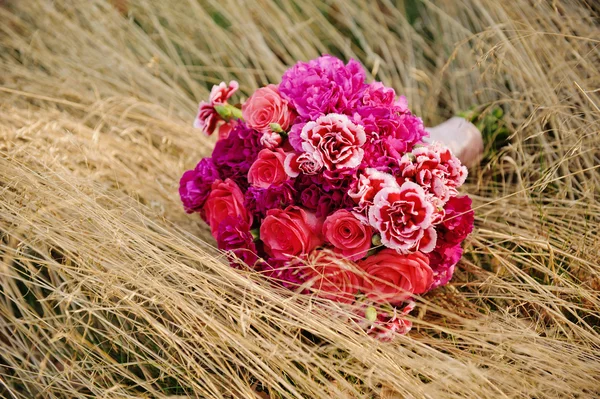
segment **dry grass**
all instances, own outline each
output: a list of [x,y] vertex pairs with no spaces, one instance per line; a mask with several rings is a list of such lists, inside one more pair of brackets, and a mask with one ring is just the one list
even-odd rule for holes
[[[124,1],[90,0],[8,0],[0,10],[0,396],[8,398],[145,397],[251,398],[268,389],[271,398],[515,398],[598,397],[600,372],[600,172],[600,47],[599,14],[582,0],[456,1],[279,0]],[[476,104],[485,113],[493,106],[503,107],[512,143],[472,172],[465,190],[473,196],[477,209],[476,227],[452,285],[423,297],[412,333],[391,344],[376,342],[327,314],[347,310],[273,289],[261,279],[231,270],[213,248],[205,226],[183,212],[176,193],[179,175],[211,150],[212,143],[190,127],[199,100],[207,96],[207,87],[223,79],[237,78],[245,95],[266,82],[276,82],[286,66],[324,52],[360,59],[375,77],[396,88],[430,125]]]

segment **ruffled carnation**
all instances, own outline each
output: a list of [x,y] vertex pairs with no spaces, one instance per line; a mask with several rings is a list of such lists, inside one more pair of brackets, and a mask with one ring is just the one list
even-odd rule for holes
[[473,230],[474,217],[474,213],[471,208],[472,200],[467,196],[451,197],[445,207],[445,216],[443,221],[436,226],[438,237],[435,249],[429,254],[430,264],[434,272],[434,279],[430,289],[445,285],[452,277],[455,266],[461,258],[463,250],[462,251],[461,244],[464,240]]
[[291,182],[285,182],[278,185],[272,185],[267,188],[250,187],[245,194],[245,205],[250,212],[258,215],[261,219],[265,216],[268,210],[278,208],[284,208],[290,205],[294,205],[297,198],[297,194]]
[[445,217],[442,223],[438,227],[440,243],[445,246],[453,246],[461,243],[473,231],[474,217],[474,213],[471,207],[472,201],[467,195],[450,198],[445,207]]
[[364,106],[374,107],[381,106],[393,106],[396,96],[394,89],[386,87],[383,83],[375,81],[368,85],[366,89],[363,93],[361,100],[361,104]]
[[241,188],[245,189],[248,185],[247,175],[251,166],[257,158],[258,154],[262,149],[260,142],[260,134],[254,130],[247,127],[244,123],[240,123],[235,127],[227,138],[217,142],[213,151],[212,158],[214,163],[220,172],[223,179],[230,178],[236,182]]
[[222,119],[218,112],[216,111],[215,106],[222,106],[227,104],[227,100],[237,91],[239,86],[236,81],[231,81],[227,86],[224,81],[218,85],[214,85],[211,90],[208,102],[202,101],[199,105],[198,113],[194,122],[194,127],[202,129],[206,135],[211,135],[220,123],[222,125],[219,132],[220,138],[226,137],[231,130],[232,126],[237,122],[233,120],[228,123]]
[[355,168],[360,165],[364,154],[362,147],[366,140],[366,137],[363,126],[353,124],[347,116],[339,114],[329,114],[319,118],[315,121],[306,123],[301,132],[302,147],[306,154],[310,154],[313,158],[323,165],[328,170],[333,170],[341,168]]
[[220,175],[211,158],[203,158],[196,166],[193,170],[186,171],[183,175],[180,180],[179,192],[181,200],[187,213],[200,212],[206,201],[210,193],[211,187],[215,180],[220,179]]
[[256,254],[257,252],[250,229],[250,225],[247,220],[240,217],[236,217],[228,216],[219,223],[216,236],[218,248],[225,251],[229,251],[236,256],[230,258],[232,266],[240,266],[239,262],[240,260],[249,267],[253,267],[258,258]]
[[412,154],[405,154],[401,159],[399,166],[399,175],[402,179],[414,181],[423,187],[430,193],[434,195],[444,203],[454,196],[458,194],[457,188],[464,183],[467,176],[467,170],[451,152],[448,148],[438,144],[432,144],[413,149]]
[[417,184],[410,182],[406,182],[398,188],[385,188],[378,192],[373,199],[373,205],[369,209],[369,222],[381,235],[381,242],[386,246],[403,253],[419,250],[426,253],[431,251],[435,247],[436,239],[436,232],[432,225],[432,216],[434,209],[433,205],[428,201],[422,188]]
[[363,167],[373,167],[388,171],[397,167],[398,161],[405,152],[409,151],[427,135],[421,119],[412,115],[409,111],[404,111],[396,106],[376,106],[360,108],[354,118],[355,122],[364,126],[367,138],[364,148],[365,153],[363,161]]
[[428,254],[430,265],[433,271],[433,279],[429,290],[445,285],[449,282],[453,275],[455,267],[462,255],[463,251],[460,244],[450,247],[441,245],[436,247],[433,251]]
[[319,117],[331,113],[349,113],[354,109],[360,100],[363,92],[367,86],[365,83],[366,75],[360,63],[354,60],[350,60],[347,65],[337,58],[328,55],[306,62],[299,62],[284,73],[279,89],[282,96],[292,104],[300,116],[307,120],[315,120]]
[[365,223],[368,223],[368,212],[373,203],[376,194],[384,188],[400,188],[395,178],[391,175],[377,170],[373,168],[367,168],[364,172],[359,175],[357,180],[352,185],[348,192],[349,197],[353,199],[356,204],[354,211],[358,218]]

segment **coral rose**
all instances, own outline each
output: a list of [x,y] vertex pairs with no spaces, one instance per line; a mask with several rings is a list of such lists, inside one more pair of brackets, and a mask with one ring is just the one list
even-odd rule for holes
[[407,300],[415,294],[424,293],[430,287],[433,277],[433,272],[429,265],[429,258],[425,254],[418,252],[402,255],[391,249],[385,249],[357,263],[364,272],[363,281],[363,288],[367,297],[378,302],[395,304]]
[[259,89],[242,105],[242,115],[247,125],[252,128],[262,133],[271,133],[271,124],[278,124],[283,131],[287,130],[295,116],[289,105],[287,100],[281,98],[277,86],[271,84],[267,86]]
[[338,210],[326,218],[323,227],[323,234],[326,240],[334,246],[334,252],[339,253],[351,260],[356,260],[364,257],[371,246],[372,231],[371,227],[362,223],[350,212],[346,210]]
[[270,256],[276,259],[288,259],[307,254],[323,242],[320,232],[322,227],[322,222],[318,220],[314,214],[295,206],[290,206],[285,209],[273,209],[269,210],[260,228],[260,237],[264,245],[265,252]]
[[216,239],[219,225],[226,217],[238,217],[249,224],[252,224],[252,216],[244,206],[244,195],[240,189],[234,181],[230,179],[226,179],[225,181],[217,180],[213,183],[210,194],[207,199],[203,209],[205,213],[207,222],[210,225],[212,234]]
[[258,153],[258,157],[251,166],[248,173],[248,181],[252,186],[260,188],[265,188],[285,182],[288,178],[284,168],[284,163],[286,155],[281,148],[274,151],[267,149],[263,149]]
[[301,131],[302,147],[305,152],[321,162],[326,169],[330,170],[342,168],[355,168],[360,165],[364,155],[364,151],[361,147],[365,144],[366,138],[365,132],[363,127],[352,123],[346,115],[336,114],[328,114],[306,124]]
[[389,248],[395,249],[402,253],[418,250],[429,252],[435,247],[437,235],[432,225],[432,219],[434,211],[434,206],[427,198],[423,189],[415,183],[407,181],[398,188],[384,188],[376,194],[368,213],[369,223],[380,232],[382,243]]
[[336,256],[333,252],[326,250],[315,250],[310,255],[303,270],[309,285],[309,289],[321,297],[343,303],[352,303],[361,286],[361,279],[356,272],[358,269],[354,263]]

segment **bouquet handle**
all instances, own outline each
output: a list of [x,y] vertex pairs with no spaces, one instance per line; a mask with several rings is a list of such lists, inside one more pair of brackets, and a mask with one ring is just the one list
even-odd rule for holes
[[462,117],[453,117],[448,120],[434,127],[425,129],[431,135],[423,140],[426,142],[438,141],[450,148],[453,153],[463,164],[469,168],[479,163],[483,155],[483,141],[481,132],[477,128],[477,127]]

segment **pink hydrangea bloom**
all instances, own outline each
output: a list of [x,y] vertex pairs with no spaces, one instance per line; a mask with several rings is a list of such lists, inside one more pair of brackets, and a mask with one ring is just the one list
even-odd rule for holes
[[308,122],[303,128],[301,133],[302,147],[306,154],[310,154],[313,158],[323,165],[327,170],[331,170],[343,168],[354,168],[360,165],[364,154],[362,147],[366,140],[365,132],[362,126],[353,124],[347,116],[339,114],[328,114],[328,115],[320,117],[315,121]]
[[[216,129],[219,123],[224,122],[215,109],[215,106],[226,105],[229,98],[237,91],[239,86],[236,81],[232,81],[227,85],[222,81],[219,85],[214,85],[211,90],[208,102],[202,101],[199,105],[198,113],[194,122],[194,127],[202,129],[206,135],[211,135]],[[221,127],[219,131],[220,138],[227,136],[235,124],[235,120],[230,123],[224,123]]]
[[424,191],[420,186],[412,182],[406,182],[398,188],[384,188],[375,195],[373,203],[368,212],[369,222],[381,235],[381,242],[389,248],[395,249],[401,253],[407,253],[419,250],[425,253],[430,252],[436,245],[436,232],[432,225],[433,205],[428,201]]

